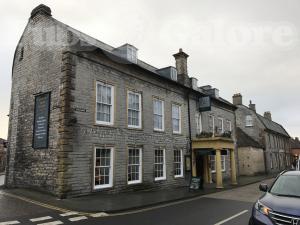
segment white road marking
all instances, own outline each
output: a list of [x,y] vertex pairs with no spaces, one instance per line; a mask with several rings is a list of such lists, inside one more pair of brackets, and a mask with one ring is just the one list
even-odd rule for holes
[[57,221],[47,222],[48,223],[36,224],[39,225],[58,225],[63,224],[63,222],[58,220]]
[[31,222],[36,222],[46,220],[52,219],[52,217],[50,216],[44,216],[46,217],[42,217],[30,219]]
[[20,222],[18,221],[8,221],[6,222],[1,222],[0,225],[9,225],[20,224]]
[[95,218],[100,217],[104,217],[108,216],[108,214],[104,212],[100,212],[100,213],[91,214],[90,216]]
[[59,220],[55,220],[57,221],[54,221],[46,223],[40,223],[36,225],[57,225],[62,224],[64,223]]
[[87,219],[87,217],[85,216],[79,216],[77,217],[69,218],[69,221],[73,222]]
[[213,225],[220,225],[225,223],[243,214],[249,211],[247,210],[245,210],[232,216],[219,222]]
[[76,215],[79,213],[77,212],[72,211],[62,214],[59,215],[63,217],[69,216]]

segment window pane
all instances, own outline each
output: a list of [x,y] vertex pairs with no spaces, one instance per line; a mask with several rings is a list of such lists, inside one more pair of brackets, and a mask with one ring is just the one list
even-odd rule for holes
[[103,148],[104,149],[98,148],[94,151],[96,151],[95,166],[95,185],[110,185],[110,179],[111,173],[110,175],[111,169],[111,149],[107,149]]
[[140,126],[140,113],[141,115],[140,106],[140,95],[138,94],[132,93],[128,93],[128,125],[133,126]]
[[182,158],[181,150],[174,150],[174,169],[175,167],[174,175],[177,176],[182,176],[183,173],[182,168],[183,164],[182,166],[182,160],[181,156]]
[[96,117],[97,121],[104,122],[108,123],[111,122],[112,116],[112,88],[111,86],[99,83],[100,84],[97,84],[97,106],[96,113],[97,111]]
[[165,176],[165,163],[164,154],[164,150],[160,149],[156,149],[155,152],[154,157],[155,155],[155,161],[154,170],[155,178],[164,178]]
[[140,149],[136,149],[132,148],[134,149],[129,149],[128,156],[128,181],[140,181],[140,164],[141,156]]

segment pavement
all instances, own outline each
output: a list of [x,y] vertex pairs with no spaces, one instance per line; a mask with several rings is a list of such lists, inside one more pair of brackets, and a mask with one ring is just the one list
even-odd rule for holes
[[260,182],[269,183],[274,179],[268,179],[255,183],[237,187],[204,195],[196,196],[192,198],[166,203],[159,204],[155,206],[151,206],[129,211],[114,213],[97,213],[83,214],[72,211],[66,211],[60,208],[49,208],[49,205],[36,202],[32,199],[15,196],[6,192],[6,190],[0,190],[0,225],[20,224],[35,225],[50,225],[69,224],[74,225],[78,224],[83,225],[90,225],[94,224],[101,225],[154,225],[165,225],[169,224],[176,225],[247,225],[249,220],[252,206],[262,193],[258,188]]
[[228,182],[224,182],[224,189],[216,189],[214,184],[206,184],[203,190],[194,191],[190,191],[188,187],[184,187],[152,191],[140,191],[116,194],[96,193],[91,195],[74,198],[64,199],[61,200],[51,195],[29,189],[18,188],[16,189],[4,189],[5,194],[11,197],[26,199],[50,206],[47,208],[58,208],[67,211],[73,211],[87,213],[105,212],[106,213],[116,213],[138,209],[155,206],[187,199],[191,199],[196,197],[231,189],[258,182],[270,177],[264,175],[260,176],[244,177],[239,177],[238,181],[239,185],[232,186]]

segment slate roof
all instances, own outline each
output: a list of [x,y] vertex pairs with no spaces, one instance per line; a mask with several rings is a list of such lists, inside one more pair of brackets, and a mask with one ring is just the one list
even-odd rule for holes
[[244,132],[241,128],[237,127],[236,129],[237,141],[237,146],[240,147],[248,147],[263,148],[263,147],[260,143],[256,141]]
[[263,124],[267,130],[272,131],[279,134],[284,135],[282,136],[290,137],[286,130],[283,127],[283,126],[258,114],[257,115],[259,119]]
[[[64,28],[71,32],[72,33],[80,40],[98,48],[108,52],[112,54],[112,53],[115,48],[110,45],[107,44],[92,37],[65,24],[53,18],[54,21],[59,24]],[[160,76],[156,71],[159,68],[153,67],[155,66],[150,65],[139,59],[137,59],[137,65],[147,70]]]
[[[85,42],[92,46],[94,46],[108,53],[109,54],[116,56],[113,52],[114,48],[114,47],[96,39],[92,37],[65,24],[51,17],[55,22],[70,32],[74,35],[81,41]],[[156,70],[160,69],[158,68],[157,68],[139,59],[137,59],[137,65],[142,68],[155,74],[160,77],[162,77]],[[217,98],[211,97],[213,98],[217,101],[221,102],[234,108],[236,107],[230,102],[220,97],[221,98]],[[181,84],[175,81],[168,79],[170,82],[175,83],[178,85],[182,85]],[[203,95],[207,95],[200,91],[196,91]]]

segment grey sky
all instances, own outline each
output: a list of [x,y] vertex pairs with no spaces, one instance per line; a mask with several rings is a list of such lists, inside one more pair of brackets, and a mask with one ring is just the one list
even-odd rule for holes
[[2,30],[0,38],[0,72],[1,76],[0,89],[1,98],[0,111],[0,137],[6,138],[8,120],[11,79],[11,68],[14,50],[28,20],[31,10],[39,4],[43,3],[51,7],[53,17],[77,29],[113,46],[117,47],[125,43],[134,44],[139,50],[139,58],[157,67],[162,67],[175,64],[172,54],[177,52],[180,47],[190,55],[188,65],[189,75],[198,78],[200,86],[208,84],[220,89],[220,94],[231,102],[231,97],[234,93],[241,92],[244,97],[244,104],[248,104],[250,99],[257,104],[257,111],[262,114],[266,111],[271,110],[274,121],[283,125],[291,136],[300,136],[300,106],[299,102],[300,94],[300,0],[228,0],[224,1],[208,0],[193,0],[185,1],[179,0],[151,1],[141,0],[113,1],[91,0],[46,0],[42,2],[33,0],[20,1],[14,0],[0,0],[0,26]]

